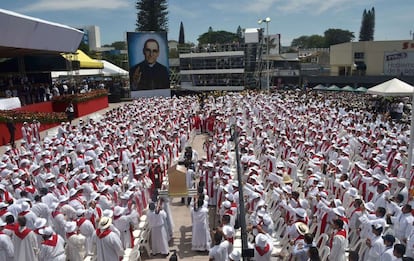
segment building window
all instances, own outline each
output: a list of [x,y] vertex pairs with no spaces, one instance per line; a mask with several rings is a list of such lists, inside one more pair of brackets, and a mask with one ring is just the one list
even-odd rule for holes
[[355,52],[354,55],[354,59],[364,59],[364,52]]

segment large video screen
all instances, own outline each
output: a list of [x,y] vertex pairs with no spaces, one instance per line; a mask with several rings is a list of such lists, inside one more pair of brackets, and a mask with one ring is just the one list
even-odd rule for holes
[[167,32],[127,32],[128,55],[130,84],[131,91],[151,90],[160,89],[170,89],[169,78],[168,47],[167,36]]

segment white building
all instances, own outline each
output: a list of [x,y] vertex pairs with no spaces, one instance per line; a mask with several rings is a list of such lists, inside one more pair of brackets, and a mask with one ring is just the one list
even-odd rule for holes
[[84,36],[82,40],[84,43],[88,45],[90,50],[93,51],[100,51],[101,45],[101,38],[100,29],[98,26],[92,25],[88,25],[90,26],[83,26],[78,29],[84,32]]

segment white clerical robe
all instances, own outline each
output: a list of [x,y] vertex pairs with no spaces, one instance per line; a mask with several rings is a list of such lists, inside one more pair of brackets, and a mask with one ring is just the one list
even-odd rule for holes
[[196,211],[192,208],[191,212],[192,220],[192,250],[195,251],[204,251],[209,250],[211,243],[211,239],[209,227],[208,222],[208,209],[203,207]]
[[14,254],[14,247],[10,237],[2,232],[0,232],[0,260],[13,260]]
[[385,248],[384,241],[383,243],[383,238],[380,236],[376,236],[371,239],[371,246],[368,250],[367,254],[366,255],[366,261],[378,261],[378,260]]
[[270,261],[271,259],[271,255],[273,248],[273,243],[270,238],[269,240],[265,246],[264,248],[257,246],[254,247],[254,260],[257,261]]
[[167,215],[166,215],[165,211],[161,210],[158,214],[153,211],[149,211],[147,215],[148,224],[151,229],[151,238],[152,254],[157,254],[159,253],[164,254],[169,254],[168,238],[166,230],[165,231],[164,221]]
[[97,261],[114,261],[118,260],[123,254],[122,241],[121,243],[120,237],[109,229],[102,231],[98,229],[94,234],[93,241],[96,245],[96,251]]
[[41,243],[39,256],[39,260],[44,261],[64,261],[66,260],[65,247],[65,242],[63,238],[59,235],[57,234],[53,234],[49,239],[45,240]]
[[330,253],[329,258],[330,256],[329,260],[341,261],[345,261],[346,260],[345,249],[346,249],[348,244],[347,241],[346,234],[344,233],[339,233],[342,231],[338,231],[334,236]]
[[35,261],[39,260],[35,252],[35,248],[38,252],[37,246],[38,248],[38,245],[35,233],[26,227],[22,228],[20,226],[19,230],[15,231],[15,233],[13,237],[13,243],[15,252],[14,259],[16,261]]
[[132,246],[131,237],[131,226],[135,225],[137,222],[138,218],[137,211],[136,213],[135,211],[130,214],[117,217],[114,217],[113,221],[113,225],[119,230],[120,234],[120,238],[124,249],[133,247]]
[[394,261],[393,248],[391,245],[390,247],[386,247],[383,252],[380,256],[379,261]]
[[85,252],[85,242],[86,238],[81,234],[75,234],[71,235],[67,235],[66,246],[66,255],[68,260],[73,261],[82,261],[84,260]]

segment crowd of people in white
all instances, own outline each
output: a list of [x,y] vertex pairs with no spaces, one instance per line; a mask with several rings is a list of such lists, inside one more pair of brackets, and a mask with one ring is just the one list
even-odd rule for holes
[[276,93],[271,95],[258,94],[242,95],[229,95],[207,105],[206,111],[213,111],[217,114],[214,133],[205,145],[207,156],[206,162],[202,162],[198,172],[204,189],[203,205],[200,201],[194,209],[193,222],[208,224],[206,210],[200,212],[201,206],[217,205],[222,222],[211,237],[206,233],[194,232],[199,225],[193,225],[193,247],[198,250],[206,249],[211,241],[214,246],[210,250],[210,260],[233,260],[234,256],[240,256],[240,243],[236,236],[238,206],[239,202],[239,185],[231,170],[234,159],[231,141],[231,126],[236,126],[240,142],[244,197],[249,233],[249,243],[254,252],[253,260],[270,260],[272,255],[287,259],[300,260],[410,260],[414,257],[414,237],[412,209],[413,167],[408,162],[409,127],[404,123],[394,122],[383,115],[377,115],[364,109],[364,96],[343,96],[310,94],[299,96],[295,93],[287,94]]
[[[155,191],[160,189],[168,167],[176,160],[186,144],[189,137],[187,112],[195,106],[195,98],[171,99],[154,98],[136,101],[109,111],[98,120],[91,119],[74,124],[62,123],[54,136],[41,139],[34,136],[27,123],[24,127],[26,131],[20,146],[14,147],[6,147],[5,152],[1,157],[0,168],[1,179],[0,184],[0,260],[83,260],[88,256],[94,256],[101,260],[117,260],[122,257],[125,249],[132,248],[134,243],[133,232],[138,225],[139,218],[146,213],[148,224],[153,232],[161,225],[168,226],[166,235],[171,238],[172,232],[171,212],[159,219],[159,214],[151,218],[153,208],[151,204],[147,214],[149,203],[158,201],[153,196]],[[153,253],[168,254],[168,248],[159,249],[155,243],[152,246]],[[164,237],[157,238],[154,233],[153,242],[162,241]],[[163,213],[168,206],[157,203],[158,208],[163,206]]]
[[[359,260],[401,260],[414,257],[414,238],[411,189],[413,184],[411,164],[406,165],[410,129],[403,123],[397,123],[358,107],[364,97],[327,96],[315,94],[279,93],[267,94],[250,92],[214,97],[210,96],[199,110],[197,97],[141,99],[109,111],[99,120],[89,120],[72,125],[63,122],[56,136],[27,140],[18,148],[9,147],[1,157],[0,168],[0,246],[0,260],[82,260],[87,256],[96,256],[98,260],[118,260],[126,249],[134,247],[133,233],[141,216],[146,215],[151,234],[151,254],[169,256],[168,241],[172,238],[173,224],[168,197],[156,196],[167,176],[167,169],[179,159],[181,153],[188,144],[191,131],[210,133],[204,147],[207,156],[194,159],[194,166],[187,169],[187,187],[197,187],[198,194],[191,202],[192,230],[192,251],[209,251],[210,261],[241,260],[239,229],[239,188],[243,188],[252,260],[270,260],[272,256],[302,260],[354,260],[359,253]],[[235,162],[233,129],[238,135],[241,158],[243,184],[239,184],[234,173]],[[208,206],[215,206],[219,227],[210,227]]]

